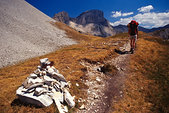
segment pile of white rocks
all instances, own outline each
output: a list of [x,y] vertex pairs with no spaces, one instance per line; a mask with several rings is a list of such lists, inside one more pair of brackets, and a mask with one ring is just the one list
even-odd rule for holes
[[42,107],[46,107],[52,104],[53,102],[54,101],[60,113],[64,113],[69,111],[68,110],[67,106],[64,106],[63,103],[66,102],[70,107],[74,107],[75,105],[74,99],[69,92],[69,84],[66,80],[62,74],[60,74],[58,70],[53,66],[54,62],[50,62],[47,57],[43,59],[40,59],[40,66],[38,66],[36,70],[31,74],[27,78],[17,90],[16,93],[17,94],[19,99],[23,102],[31,104]]

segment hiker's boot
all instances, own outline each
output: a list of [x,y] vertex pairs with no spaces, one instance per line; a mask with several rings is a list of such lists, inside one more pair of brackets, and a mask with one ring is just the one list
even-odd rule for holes
[[131,48],[129,52],[132,52],[132,48]]
[[131,51],[131,54],[134,54],[134,49],[132,47]]

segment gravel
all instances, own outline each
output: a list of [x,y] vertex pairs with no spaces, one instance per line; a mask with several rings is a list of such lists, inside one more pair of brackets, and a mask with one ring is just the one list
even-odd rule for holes
[[57,28],[51,25],[49,22],[54,21],[56,20],[54,20],[38,10],[25,1],[23,0],[0,0],[0,68],[4,67],[5,66],[14,64],[20,61],[34,57],[43,55],[56,50],[60,48],[61,47],[68,45],[76,44],[76,41],[73,40],[68,38],[64,31]]

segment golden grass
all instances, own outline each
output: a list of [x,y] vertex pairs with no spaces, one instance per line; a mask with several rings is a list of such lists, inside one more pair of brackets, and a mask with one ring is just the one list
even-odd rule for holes
[[138,47],[134,55],[131,56],[130,65],[130,72],[127,77],[126,84],[125,82],[126,87],[124,90],[124,98],[113,106],[115,110],[115,112],[120,113],[168,113],[169,111],[169,57],[168,59],[169,52],[169,43],[164,41],[161,39],[149,36],[147,34],[141,33],[140,32],[140,37],[141,37],[138,42],[137,47]]
[[[66,32],[70,38],[78,40],[81,43],[74,45],[65,47],[49,54],[43,56],[30,59],[12,66],[10,66],[0,69],[0,112],[5,113],[10,113],[17,112],[21,113],[26,112],[47,113],[52,113],[57,112],[56,106],[54,104],[46,108],[38,108],[28,105],[24,105],[17,100],[16,91],[18,87],[19,87],[29,74],[33,72],[39,64],[39,59],[47,57],[50,61],[54,61],[55,62],[54,66],[59,70],[61,74],[63,74],[68,81],[71,81],[72,85],[70,89],[71,94],[76,96],[76,100],[81,97],[81,98],[85,98],[87,96],[83,89],[88,87],[81,81],[81,79],[85,79],[85,75],[84,68],[79,62],[85,59],[94,62],[101,62],[105,60],[106,59],[110,59],[113,57],[117,56],[117,55],[114,51],[115,48],[118,48],[118,46],[112,46],[111,44],[120,40],[122,45],[125,41],[124,38],[122,39],[114,38],[106,38],[108,39],[87,35],[81,34],[74,30],[61,23],[52,23],[52,24],[57,26],[66,31]],[[72,112],[78,108],[79,105],[80,104],[76,102],[76,105],[74,109],[68,111]],[[74,84],[79,83],[80,87],[78,87]],[[125,33],[122,37],[126,37]]]

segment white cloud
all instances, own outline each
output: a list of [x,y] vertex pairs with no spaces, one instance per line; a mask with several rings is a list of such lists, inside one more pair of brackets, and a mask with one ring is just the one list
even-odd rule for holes
[[146,6],[136,9],[140,12],[144,12],[142,13],[150,12],[150,10],[154,9],[152,5],[147,5],[149,6]]
[[152,12],[153,13],[147,12],[149,13],[138,14],[132,17],[126,18],[121,18],[120,20],[113,23],[111,23],[111,25],[116,26],[120,24],[125,25],[126,25],[132,20],[137,20],[135,21],[139,22],[140,25],[146,28],[151,28],[164,26],[168,24],[169,24],[169,12],[158,13]]
[[133,14],[133,12],[128,12],[130,13],[123,13],[122,16],[128,16]]
[[122,11],[112,11],[112,17],[116,17],[114,18],[119,17],[120,17],[123,16],[121,17],[132,15],[133,13],[134,12],[122,13],[120,12]]
[[122,25],[126,25],[132,20],[134,19],[131,17],[127,18],[121,18],[120,20],[113,23],[109,23],[113,26],[117,26],[121,24]]
[[115,11],[111,12],[113,13],[112,17],[116,17],[114,18],[119,17],[122,15],[121,12],[122,11]]

